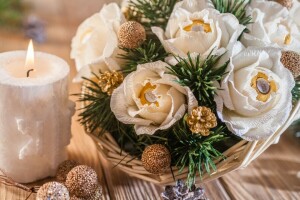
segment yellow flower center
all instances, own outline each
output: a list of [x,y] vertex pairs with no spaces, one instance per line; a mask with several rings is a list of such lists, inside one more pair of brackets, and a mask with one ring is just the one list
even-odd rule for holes
[[184,27],[184,30],[189,32],[190,31],[203,31],[207,33],[210,32],[212,32],[211,27],[209,23],[206,23],[202,20],[194,20],[191,22],[193,23]]
[[277,91],[277,87],[275,81],[271,80],[272,81],[269,81],[269,77],[265,74],[261,72],[257,72],[259,73],[254,77],[252,78],[251,83],[251,87],[255,89],[257,93],[257,100],[264,102],[268,101],[272,92],[276,92]]
[[287,34],[284,39],[284,44],[286,45],[290,45],[291,43],[292,37],[291,39],[291,34]]
[[152,84],[148,82],[142,89],[139,96],[140,100],[142,104],[143,105],[147,105],[145,104],[149,105],[154,104],[158,107],[159,107],[159,102],[156,100],[160,97],[158,97],[152,92],[156,89],[156,85],[152,85]]

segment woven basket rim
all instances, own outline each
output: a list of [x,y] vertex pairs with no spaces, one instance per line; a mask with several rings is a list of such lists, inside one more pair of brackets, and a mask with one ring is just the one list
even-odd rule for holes
[[[232,171],[246,167],[272,144],[277,143],[282,133],[296,120],[300,117],[300,100],[299,102],[295,103],[288,119],[283,126],[279,128],[276,132],[264,140],[250,141],[242,140],[222,153],[227,158],[214,160],[218,170],[210,174],[204,172],[201,179],[197,174],[196,183],[204,183],[218,178]],[[120,148],[118,144],[109,132],[105,132],[100,138],[96,137],[93,133],[88,132],[85,126],[85,131],[93,140],[96,145],[99,154],[114,165],[129,175],[143,180],[162,185],[174,184],[176,179],[186,179],[188,171],[188,167],[185,167],[179,174],[179,169],[172,166],[173,173],[169,172],[161,175],[154,175],[145,170],[140,160],[131,156]],[[84,92],[84,83],[83,85],[82,92]],[[83,101],[82,108],[85,104]]]

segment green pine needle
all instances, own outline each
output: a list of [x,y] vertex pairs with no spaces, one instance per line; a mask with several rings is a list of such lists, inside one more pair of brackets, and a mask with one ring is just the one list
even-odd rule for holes
[[192,58],[190,54],[188,54],[188,58],[184,59],[185,58],[176,57],[178,64],[169,68],[172,74],[179,78],[179,84],[189,87],[199,102],[200,105],[205,106],[212,107],[214,104],[214,99],[215,93],[218,88],[214,84],[215,81],[220,81],[226,73],[226,69],[229,61],[225,62],[222,66],[216,68],[216,65],[222,56],[223,55],[214,55],[213,56],[211,52],[203,61],[199,54],[196,58]]
[[166,26],[169,18],[172,12],[175,5],[178,1],[179,0],[133,0],[135,1],[130,1],[129,6],[128,20],[132,20],[140,22],[143,26],[144,25],[149,31],[152,26],[156,26],[160,27],[164,29]]
[[217,169],[215,163],[213,162],[215,159],[224,158],[223,154],[217,150],[214,146],[217,143],[223,141],[227,139],[225,132],[225,127],[221,126],[211,130],[210,135],[206,137],[199,134],[193,134],[186,125],[185,118],[182,119],[173,129],[172,133],[169,133],[170,137],[168,139],[168,146],[171,152],[172,157],[172,161],[175,166],[179,167],[181,172],[187,165],[189,169],[188,173],[187,182],[188,187],[191,187],[195,182],[197,172],[199,173],[200,179],[205,171],[209,174],[211,174],[211,171],[216,171]]
[[123,48],[121,49],[125,52],[119,55],[119,57],[125,61],[125,63],[122,70],[124,74],[130,73],[136,70],[137,66],[137,65],[156,61],[161,60],[163,61],[168,55],[168,54],[160,43],[155,42],[155,40],[151,39],[149,40],[144,42],[140,47],[133,49],[127,49]]
[[[82,125],[86,126],[87,130],[91,133],[97,132],[98,136],[106,131],[110,131],[114,130],[118,121],[115,117],[110,108],[110,97],[105,93],[103,93],[100,87],[97,82],[86,78],[82,78],[88,82],[85,93],[81,94],[77,94],[80,102],[86,102],[85,106],[81,110],[83,111],[79,115],[80,119],[79,120]],[[99,76],[96,74],[94,74],[97,80],[99,80]]]
[[292,91],[293,98],[293,102],[294,100],[295,102],[300,100],[300,80],[296,80],[296,82],[295,86]]
[[240,24],[245,25],[245,26],[251,23],[252,19],[250,15],[247,15],[246,11],[246,7],[250,4],[251,0],[212,0],[212,2],[216,10],[217,10],[221,13],[230,13],[236,16],[237,19],[239,20]]

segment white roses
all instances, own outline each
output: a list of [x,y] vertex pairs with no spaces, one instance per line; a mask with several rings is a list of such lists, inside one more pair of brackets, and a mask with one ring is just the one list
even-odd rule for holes
[[186,112],[186,108],[187,106],[189,111],[198,105],[197,101],[193,94],[188,87],[183,87],[176,83],[177,77],[166,73],[168,71],[166,63],[159,61],[156,62],[139,65],[136,71],[131,73],[125,78],[123,83],[113,92],[111,99],[111,108],[117,119],[126,124],[134,124],[136,133],[138,134],[154,134],[155,131],[169,128],[177,121],[183,117]]
[[[233,56],[229,65],[229,73],[221,83],[222,90],[218,90],[215,100],[217,104],[217,111],[221,120],[225,122],[230,131],[239,136],[247,140],[256,140],[264,138],[274,133],[287,119],[292,108],[292,98],[291,91],[294,86],[294,80],[288,69],[284,68],[280,61],[281,53],[279,49],[271,48],[248,48]],[[235,50],[242,47],[236,44]]]
[[177,3],[171,15],[165,32],[161,28],[153,27],[152,30],[158,37],[162,43],[166,51],[180,56],[185,57],[188,52],[193,53],[207,54],[214,49],[218,49],[223,47],[227,48],[229,44],[233,44],[241,34],[245,27],[239,24],[239,21],[231,14],[220,14],[217,10],[206,7],[211,7],[210,4],[204,1],[190,0],[185,0]]
[[[247,28],[249,29],[250,33],[243,34],[243,39],[242,41],[245,46],[258,46],[263,47],[270,46],[279,47],[287,50],[291,50],[300,53],[300,30],[296,23],[294,23],[293,19],[289,17],[289,12],[286,8],[275,2],[271,1],[257,0],[253,0],[251,4],[250,12],[252,16],[252,22]],[[294,15],[298,15],[295,12]]]
[[104,71],[107,70],[116,70],[120,69],[119,61],[115,58],[119,51],[118,44],[117,32],[120,26],[125,20],[119,7],[116,3],[111,3],[103,7],[100,12],[95,14],[89,18],[84,21],[79,27],[75,36],[72,41],[72,45],[71,58],[75,59],[76,67],[79,72],[75,80],[80,80],[82,76],[89,77],[91,76],[91,72],[97,72],[100,70]]

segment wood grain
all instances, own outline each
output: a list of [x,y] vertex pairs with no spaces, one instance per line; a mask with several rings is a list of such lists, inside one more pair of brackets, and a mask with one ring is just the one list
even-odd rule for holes
[[[209,182],[202,186],[206,189],[207,196],[212,200],[227,199],[247,200],[256,199],[268,200],[269,199],[300,199],[300,162],[299,158],[300,152],[299,143],[299,139],[295,139],[291,133],[287,133],[283,137],[279,144],[273,146],[269,149],[246,169],[233,172],[216,181]],[[70,94],[72,94],[80,92],[80,84],[71,84],[71,79],[75,74],[74,62],[69,57],[71,40],[79,24],[86,18],[92,14],[99,11],[103,4],[110,1],[96,0],[42,0],[25,0],[32,4],[32,12],[47,22],[47,42],[43,44],[35,44],[35,49],[39,51],[43,51],[54,54],[66,60],[69,64],[71,68],[70,87]],[[78,122],[77,112],[73,118],[72,131],[73,137],[68,148],[70,158],[93,167],[97,172],[104,190],[103,199],[130,200],[146,200],[158,199],[163,188],[150,183],[132,178],[122,172],[100,157],[93,142],[84,132],[82,127]],[[22,32],[12,32],[0,28],[0,52],[21,49],[26,49],[28,44],[28,39],[24,38]],[[0,185],[0,200],[24,200],[30,194],[21,190]],[[29,199],[35,199],[34,193]],[[75,101],[75,97],[71,96],[71,99]]]

